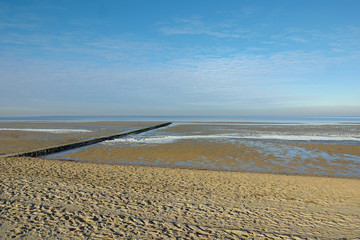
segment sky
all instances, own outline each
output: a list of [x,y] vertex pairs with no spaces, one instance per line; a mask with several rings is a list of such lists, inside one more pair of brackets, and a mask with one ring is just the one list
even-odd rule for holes
[[149,0],[84,1],[0,0],[0,116],[138,115],[197,116],[360,116],[360,0],[255,0],[189,1]]

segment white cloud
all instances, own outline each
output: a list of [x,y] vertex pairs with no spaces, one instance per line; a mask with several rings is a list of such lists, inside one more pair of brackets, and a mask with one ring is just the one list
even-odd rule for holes
[[[51,107],[45,103],[50,102],[59,107],[75,105],[82,106],[96,106],[99,112],[104,105],[110,111],[119,107],[128,111],[132,108],[145,110],[148,106],[159,111],[171,111],[171,105],[193,110],[201,107],[223,109],[250,109],[282,107],[308,104],[319,100],[309,90],[313,84],[325,85],[328,83],[321,76],[327,76],[326,71],[335,67],[341,68],[346,62],[360,62],[359,39],[359,29],[354,27],[326,33],[290,28],[275,36],[261,36],[253,30],[240,29],[235,22],[220,23],[212,24],[200,17],[193,17],[159,25],[161,34],[169,35],[203,35],[217,38],[221,44],[204,48],[194,40],[190,46],[180,46],[163,38],[146,39],[135,40],[126,35],[91,37],[86,33],[64,32],[60,34],[22,31],[30,26],[16,18],[0,22],[1,43],[0,50],[0,101],[8,105],[14,102],[14,109],[26,112],[35,111],[30,106],[35,103],[47,109]],[[243,38],[252,38],[252,43],[242,48]],[[223,44],[226,38],[234,40],[235,44]],[[303,48],[293,47],[294,43],[307,46]],[[6,107],[2,110],[9,112],[12,107]],[[8,32],[4,28],[17,29]],[[270,46],[264,45],[263,41],[268,41]],[[76,112],[76,107],[72,106],[71,111]],[[316,50],[311,50],[314,43]],[[280,44],[287,46],[278,48]]]
[[195,17],[191,18],[177,19],[171,23],[164,23],[160,24],[159,31],[166,35],[206,35],[219,38],[248,38],[250,33],[241,29],[233,24],[223,23],[216,23],[216,24],[209,22],[203,21],[202,17]]

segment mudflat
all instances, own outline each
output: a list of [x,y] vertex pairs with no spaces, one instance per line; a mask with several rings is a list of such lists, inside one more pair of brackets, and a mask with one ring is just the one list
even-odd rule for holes
[[360,237],[360,179],[301,176],[185,169],[133,166],[107,165],[29,158],[0,158],[0,238],[5,239],[19,238],[26,239],[81,239],[142,238],[147,239],[156,238],[167,239],[182,238],[207,239],[211,238],[226,239],[252,238],[259,239],[302,239],[306,238],[335,239],[343,238],[355,239]]
[[19,121],[17,122],[0,122],[0,155],[10,154],[31,151],[38,149],[52,147],[58,145],[71,143],[120,133],[147,127],[158,124],[157,122],[75,122],[39,122]]
[[[186,140],[184,141],[167,144],[135,146],[126,146],[122,147],[100,144],[87,148],[62,155],[61,153],[53,157],[53,159],[74,159],[87,162],[106,164],[119,164],[168,167],[177,168],[185,168],[238,171],[260,172],[271,173],[331,176],[360,177],[360,146],[323,144],[281,144],[282,148],[286,147],[289,149],[303,149],[319,156],[309,157],[296,156],[285,159],[283,155],[270,153],[259,147],[255,146],[238,145],[225,142],[217,142]],[[340,154],[353,154],[357,159],[345,159],[341,158]],[[329,159],[322,156],[323,153],[333,157]]]

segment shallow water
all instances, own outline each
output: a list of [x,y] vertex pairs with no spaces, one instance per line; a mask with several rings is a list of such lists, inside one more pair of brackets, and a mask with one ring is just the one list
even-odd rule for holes
[[166,128],[104,142],[93,146],[48,156],[53,159],[70,159],[108,164],[124,164],[194,168],[221,170],[269,172],[295,174],[307,174],[356,177],[360,177],[360,124],[354,124],[295,124],[242,124],[178,123]]
[[39,132],[58,133],[83,133],[92,132],[92,130],[82,129],[69,129],[63,128],[59,129],[55,128],[0,128],[0,131],[16,131],[35,132]]

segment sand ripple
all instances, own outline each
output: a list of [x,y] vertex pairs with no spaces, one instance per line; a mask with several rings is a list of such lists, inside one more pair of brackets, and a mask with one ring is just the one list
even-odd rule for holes
[[226,239],[302,239],[307,238],[334,239],[343,238],[354,239],[360,235],[360,180],[354,179],[296,176],[180,169],[101,165],[27,158],[0,159],[0,238],[45,239],[77,239],[81,238],[100,239],[122,238],[169,239],[179,238],[192,239],[207,239],[211,238]]

